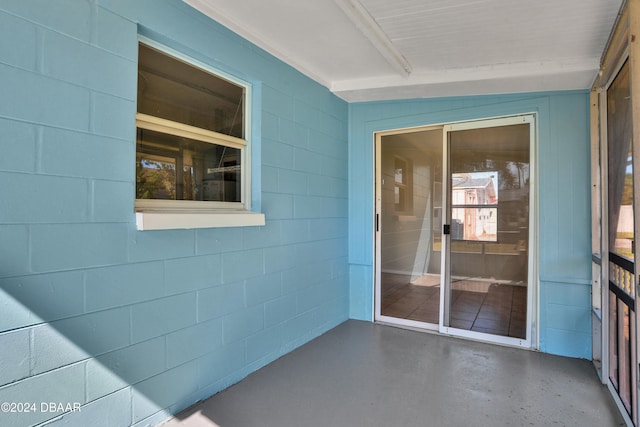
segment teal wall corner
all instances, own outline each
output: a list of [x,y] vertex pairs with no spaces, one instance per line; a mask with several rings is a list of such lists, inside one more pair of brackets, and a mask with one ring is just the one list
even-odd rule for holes
[[[352,317],[368,319],[373,302],[374,266],[374,134],[379,131],[531,113],[535,113],[537,122],[538,227],[538,263],[535,278],[540,281],[539,304],[540,318],[539,325],[540,349],[546,352],[584,358],[591,358],[590,316],[590,299],[584,297],[590,290],[591,266],[589,95],[586,91],[559,92],[377,102],[350,104],[349,187],[349,260],[352,268],[350,312]],[[567,296],[577,294],[577,298],[568,305]],[[570,341],[563,338],[571,335]]]

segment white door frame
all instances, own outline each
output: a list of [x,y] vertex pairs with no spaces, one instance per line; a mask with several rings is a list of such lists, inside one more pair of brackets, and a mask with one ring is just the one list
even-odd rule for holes
[[382,137],[389,135],[427,131],[442,130],[443,125],[426,125],[426,126],[398,129],[376,132],[374,137],[375,143],[375,193],[374,197],[375,203],[375,209],[374,230],[375,242],[374,264],[375,268],[374,275],[375,290],[374,295],[374,322],[383,323],[421,331],[438,331],[438,325],[414,320],[397,318],[382,315],[381,310],[381,300],[382,296],[381,283],[381,226],[382,206],[382,186],[381,173],[382,167],[381,163],[382,159]]

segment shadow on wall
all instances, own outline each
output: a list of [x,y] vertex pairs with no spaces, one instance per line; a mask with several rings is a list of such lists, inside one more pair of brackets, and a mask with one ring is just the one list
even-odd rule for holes
[[[127,426],[142,420],[152,424],[163,420],[175,412],[230,385],[249,373],[244,356],[244,341],[226,345],[222,343],[222,319],[214,319],[189,327],[196,317],[188,312],[171,314],[170,306],[177,304],[182,297],[165,299],[166,311],[155,305],[155,313],[148,312],[143,304],[136,307],[122,307],[83,314],[84,295],[76,289],[77,280],[83,276],[82,271],[2,280],[0,294],[0,324],[4,330],[0,352],[0,401],[11,404],[0,413],[0,426],[24,426],[36,424],[63,415],[62,424],[88,425]],[[137,316],[147,316],[156,321],[156,333],[150,328],[144,333],[131,331],[131,318]],[[168,317],[185,316],[182,322],[161,318],[164,314]],[[164,335],[158,335],[168,328],[178,330]],[[274,356],[282,348],[274,348]]]
[[[129,265],[0,279],[0,330],[7,331],[0,334],[0,402],[16,403],[0,414],[0,425],[21,427],[59,418],[52,425],[104,426],[153,425],[196,402],[212,395],[341,322],[337,305],[327,297],[340,287],[341,280],[324,281],[325,276],[313,266],[303,265],[298,273],[302,276],[303,268],[316,271],[316,279],[310,279],[301,292],[316,291],[318,306],[304,313],[289,316],[297,306],[297,294],[271,300],[269,292],[278,294],[282,286],[281,273],[240,280],[230,284],[200,284],[200,289],[166,296],[163,275],[153,275],[152,270],[167,273],[177,264],[175,272],[197,267],[199,263],[212,263],[212,256],[157,262]],[[245,294],[252,295],[255,289],[261,289],[262,298],[280,306],[278,318],[265,317],[265,304],[245,304]],[[111,287],[99,298],[89,297],[87,287]],[[187,287],[195,284],[175,283],[176,287]]]

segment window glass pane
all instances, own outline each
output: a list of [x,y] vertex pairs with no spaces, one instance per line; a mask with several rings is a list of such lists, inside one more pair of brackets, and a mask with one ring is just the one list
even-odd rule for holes
[[411,212],[413,204],[412,201],[412,183],[411,174],[413,173],[409,161],[405,160],[406,159],[396,157],[394,163],[395,167],[393,175],[394,177],[394,183],[395,209],[397,212],[409,215]]
[[240,172],[241,150],[138,128],[136,163],[136,199],[187,200],[241,202],[241,177]]
[[244,88],[158,51],[143,44],[139,44],[138,92],[138,112],[244,139]]
[[486,172],[452,173],[452,201],[453,205],[498,205],[498,172],[494,171]]
[[494,206],[498,206],[498,171],[484,171],[480,172],[452,173],[452,212],[451,235],[453,240],[467,240],[497,242],[498,209]]
[[451,238],[455,240],[468,240],[497,242],[497,216],[498,211],[496,207],[484,207],[480,208],[472,207],[464,207],[460,208],[452,207]]
[[609,242],[610,250],[630,260],[634,259],[633,251],[634,231],[633,192],[632,116],[630,96],[630,89],[629,66],[626,62],[607,91],[608,176],[609,233]]
[[[523,253],[528,246],[529,165],[529,124],[506,126],[456,131],[450,135],[451,200],[452,214],[451,235],[453,240],[463,240],[471,242],[482,242],[483,253],[509,253],[514,255]],[[452,245],[454,249],[460,246],[465,253],[471,250],[463,245]]]
[[521,339],[526,339],[529,319],[527,300],[529,293],[529,254],[530,158],[531,128],[529,123],[499,125],[497,120],[498,125],[449,131],[448,135],[449,147],[449,183],[447,196],[451,203],[451,243],[448,254],[449,264],[449,282],[446,287],[444,325],[475,332]]
[[397,183],[403,183],[405,182],[403,176],[403,170],[405,167],[405,162],[399,159],[395,159],[395,171],[394,176],[396,184]]
[[434,324],[439,322],[442,225],[442,128],[383,135],[379,139],[380,160],[378,168],[380,199],[380,315]]

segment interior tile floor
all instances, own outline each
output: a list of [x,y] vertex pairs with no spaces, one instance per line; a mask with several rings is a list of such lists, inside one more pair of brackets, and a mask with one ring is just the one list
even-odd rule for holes
[[625,425],[608,391],[599,381],[591,362],[409,330],[359,321],[350,320],[257,371],[239,383],[177,415],[165,427],[335,427],[498,426],[620,426]]
[[[526,310],[527,286],[495,283],[468,279],[454,281],[452,286],[451,327],[491,334],[526,339]],[[398,274],[382,273],[382,296],[381,313],[386,316],[437,324],[439,320],[440,288],[440,276],[423,276],[412,280],[410,276]]]

